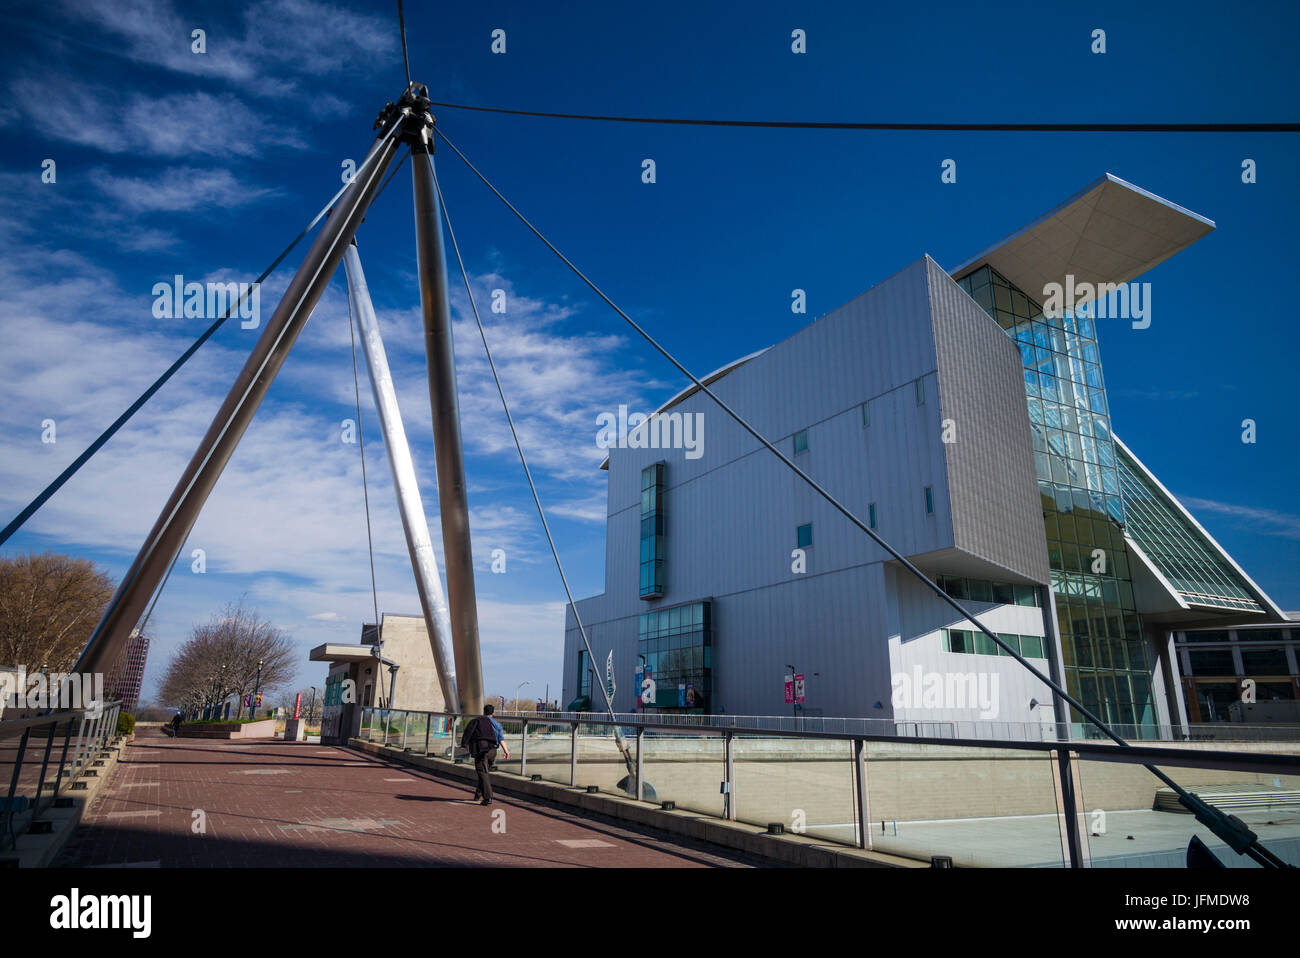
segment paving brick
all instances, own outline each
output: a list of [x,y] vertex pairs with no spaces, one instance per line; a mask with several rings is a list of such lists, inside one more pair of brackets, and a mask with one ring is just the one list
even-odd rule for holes
[[752,867],[760,861],[686,838],[626,827],[522,799],[501,796],[486,808],[472,800],[472,788],[404,769],[384,760],[345,749],[270,740],[218,744],[199,739],[171,739],[144,729],[111,774],[110,789],[92,805],[55,866],[136,867],[156,863],[161,867],[289,866],[326,867],[512,866],[517,867]]

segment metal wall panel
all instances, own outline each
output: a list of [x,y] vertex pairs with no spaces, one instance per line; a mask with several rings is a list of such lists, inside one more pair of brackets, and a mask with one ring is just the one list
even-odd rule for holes
[[[613,648],[619,689],[615,709],[631,709],[640,613],[708,598],[714,601],[714,706],[732,714],[781,714],[785,663],[793,664],[808,677],[808,707],[833,715],[890,717],[890,603],[883,552],[716,407],[710,398],[697,391],[668,412],[704,416],[702,456],[688,459],[683,449],[610,449],[606,593],[579,602],[602,678],[605,655]],[[992,324],[952,281],[926,256],[714,383],[712,389],[865,521],[869,504],[876,503],[879,533],[906,555],[950,554],[963,545],[1028,576],[1034,568],[1016,511],[1027,509],[1037,525],[1037,547],[1046,579],[1046,553],[1030,458],[1026,477],[1019,442],[1030,443],[1020,367],[1001,329],[970,328],[975,317]],[[651,602],[638,598],[640,476],[645,465],[665,461],[665,597]],[[944,405],[960,401],[964,415],[977,415],[981,400],[1002,405],[1013,392],[1021,421],[1008,424],[987,412],[987,431],[971,430],[980,457],[955,459],[959,494],[950,493],[951,450],[939,436]],[[976,520],[953,512],[987,505],[972,491],[974,470],[991,469],[983,493],[1009,485],[1017,498],[998,513],[1014,530],[989,549],[973,537],[983,528]],[[564,699],[576,694],[579,641],[571,610],[566,620]],[[803,574],[791,571],[797,526],[810,522],[814,528]],[[951,361],[973,366],[953,377],[939,365],[936,335]],[[793,433],[808,429],[808,450],[794,457]],[[925,486],[934,488],[935,514],[925,514]],[[996,436],[1012,449],[997,464]],[[870,403],[870,424],[863,426],[862,403]],[[924,403],[915,400],[917,379],[923,381]],[[987,360],[992,371],[972,365]]]

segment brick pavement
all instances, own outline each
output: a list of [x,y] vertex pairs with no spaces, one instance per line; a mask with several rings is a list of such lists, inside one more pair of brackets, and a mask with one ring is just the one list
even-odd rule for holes
[[498,794],[496,804],[486,808],[472,801],[472,789],[344,748],[276,740],[231,741],[169,738],[150,727],[140,730],[55,866],[174,867],[502,866],[511,867],[748,867],[765,863],[688,839],[649,832]]

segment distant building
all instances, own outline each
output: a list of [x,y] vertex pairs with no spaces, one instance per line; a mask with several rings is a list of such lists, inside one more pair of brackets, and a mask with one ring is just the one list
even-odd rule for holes
[[121,699],[124,712],[134,713],[138,707],[142,685],[142,681],[150,643],[149,635],[133,630],[118,665],[110,673],[105,683],[106,693],[109,700]]
[[[1140,287],[1087,306],[1084,284],[1126,284],[1214,229],[1213,222],[1107,174],[1052,211],[949,272],[927,255],[776,345],[728,364],[706,378],[706,385],[950,595],[1095,713],[1129,737],[1163,737],[1188,722],[1173,631],[1285,623],[1283,613],[1114,433],[1099,354],[1099,328],[1132,318],[1095,319],[1099,306],[1138,309]],[[1074,734],[1086,735],[1082,714],[1059,707],[1049,689],[924,587],[692,385],[613,446],[608,461],[605,592],[576,603],[592,642],[591,657],[581,644],[572,609],[566,610],[563,702],[602,710],[607,656],[613,651],[617,710],[790,715],[784,679],[802,673],[808,713],[892,720],[896,723],[996,721],[996,735],[1042,734],[1035,724],[1072,721]],[[935,675],[945,682],[943,695],[921,694]],[[683,429],[701,419],[707,428],[685,443]],[[1052,283],[1067,291],[1060,309],[1043,305],[1058,295]]]
[[[321,739],[323,743],[341,743],[359,732],[363,709],[373,707],[433,711],[443,711],[444,701],[426,624],[422,616],[382,613],[379,629],[373,624],[363,624],[360,644],[327,643],[311,650],[310,661],[330,663],[323,702]],[[378,657],[381,638],[383,662]]]
[[[1281,628],[1275,623],[1240,624],[1232,628],[1179,631],[1174,635],[1189,718],[1194,724],[1233,721],[1256,725],[1277,722],[1300,722],[1300,612],[1286,612],[1287,620],[1295,624],[1290,628]],[[1253,683],[1254,704],[1242,701],[1247,680]]]

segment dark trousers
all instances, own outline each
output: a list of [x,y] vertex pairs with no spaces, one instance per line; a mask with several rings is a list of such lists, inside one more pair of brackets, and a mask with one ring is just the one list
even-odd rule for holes
[[477,755],[475,759],[475,766],[478,778],[478,786],[475,793],[475,797],[491,803],[493,796],[490,773],[494,768],[497,751],[495,747]]

